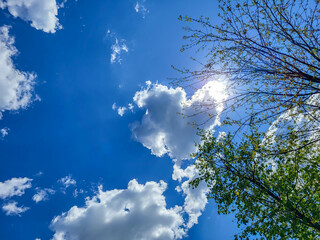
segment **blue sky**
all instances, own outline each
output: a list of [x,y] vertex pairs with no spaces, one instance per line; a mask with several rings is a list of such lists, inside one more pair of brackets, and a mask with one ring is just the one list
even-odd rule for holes
[[[217,21],[217,1],[203,0],[179,0],[175,1],[133,0],[102,1],[70,0],[64,2],[52,0],[0,0],[0,109],[2,117],[0,121],[1,137],[0,144],[1,160],[0,183],[0,198],[2,210],[0,217],[0,239],[71,239],[231,239],[238,230],[231,216],[219,216],[212,201],[207,202],[205,196],[207,189],[203,184],[198,190],[191,190],[186,186],[195,173],[189,154],[195,151],[194,142],[198,141],[195,131],[177,112],[194,113],[191,105],[200,101],[218,101],[217,97],[223,97],[223,86],[208,85],[195,92],[186,92],[182,89],[170,87],[168,77],[180,76],[170,66],[197,67],[189,58],[195,51],[181,53],[182,37],[185,33],[182,28],[184,24],[177,19],[179,15],[208,16]],[[205,129],[213,129],[217,124],[218,119],[204,125]],[[213,109],[216,114],[221,109]]]

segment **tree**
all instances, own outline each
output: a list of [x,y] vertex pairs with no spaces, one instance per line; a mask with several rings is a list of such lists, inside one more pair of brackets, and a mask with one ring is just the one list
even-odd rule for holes
[[[264,134],[258,132],[253,126],[249,134],[244,133],[242,140],[238,143],[232,142],[232,134],[228,134],[224,137],[216,138],[210,133],[201,132],[203,143],[198,146],[199,151],[196,155],[196,166],[199,171],[199,176],[190,183],[196,188],[201,181],[205,181],[210,188],[209,198],[214,199],[217,204],[219,214],[225,214],[234,213],[239,227],[242,227],[242,232],[236,235],[234,239],[247,239],[251,236],[258,235],[260,239],[320,239],[320,155],[319,148],[309,145],[292,152],[274,157],[269,155],[269,143],[264,142]],[[295,134],[291,134],[287,139],[286,145],[276,145],[280,150],[297,148],[299,143]]]
[[[217,138],[211,133],[201,132],[202,144],[198,145],[199,152],[194,155],[199,176],[191,182],[191,187],[197,187],[201,181],[205,181],[210,189],[209,198],[213,198],[218,206],[219,213],[226,214],[233,212],[242,231],[236,235],[236,239],[246,239],[250,236],[265,239],[320,239],[320,155],[319,151],[320,129],[320,46],[320,15],[319,0],[219,0],[221,24],[212,24],[209,18],[201,17],[197,19],[181,16],[180,19],[191,25],[185,28],[189,34],[183,38],[190,42],[182,47],[181,51],[191,48],[206,51],[205,63],[191,58],[202,66],[201,70],[177,69],[185,76],[172,80],[173,85],[197,87],[201,83],[224,79],[230,96],[220,104],[224,104],[223,126],[231,126],[225,137]],[[215,103],[206,104],[203,111],[196,114],[206,114],[208,110],[216,107]],[[234,111],[242,111],[238,118]],[[209,120],[215,116],[207,114]]]
[[[198,19],[180,16],[181,19],[192,25],[185,28],[189,34],[183,38],[190,42],[183,46],[181,51],[191,48],[207,51],[206,60],[201,70],[178,69],[184,76],[180,78],[173,79],[172,83],[183,87],[190,86],[196,86],[195,83],[225,79],[230,96],[223,103],[225,107],[224,113],[231,119],[224,119],[224,123],[241,127],[249,125],[254,120],[259,126],[274,124],[277,119],[284,114],[294,122],[298,120],[302,114],[307,120],[304,124],[296,128],[278,121],[278,128],[290,128],[278,137],[284,140],[289,132],[294,131],[302,140],[310,139],[310,135],[319,136],[311,141],[315,142],[320,139],[318,123],[320,106],[318,101],[320,89],[320,50],[319,46],[320,40],[320,15],[319,0],[243,0],[239,1],[219,0],[221,24],[212,24],[209,18],[202,17]],[[239,110],[244,112],[239,119],[231,112]],[[212,104],[204,106],[208,109],[217,107]],[[215,116],[208,115],[209,119]]]

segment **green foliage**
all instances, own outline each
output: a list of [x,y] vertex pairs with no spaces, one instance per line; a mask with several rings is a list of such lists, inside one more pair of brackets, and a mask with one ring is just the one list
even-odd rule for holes
[[[236,235],[234,239],[247,239],[251,236],[256,236],[256,239],[320,239],[320,188],[320,148],[309,145],[302,148],[298,148],[301,143],[297,141],[297,135],[291,134],[285,144],[275,144],[271,142],[265,141],[265,134],[259,133],[256,128],[252,128],[249,134],[244,133],[240,142],[235,143],[230,133],[218,139],[210,133],[201,132],[203,143],[198,146],[199,151],[196,155],[196,166],[199,171],[199,177],[191,182],[192,187],[197,187],[201,181],[205,181],[210,188],[209,198],[214,199],[217,204],[219,214],[227,214],[234,213],[238,223],[238,227],[242,229],[241,233]],[[294,148],[299,150],[285,154],[274,156],[273,151],[269,151],[270,147],[280,150]]]
[[[201,64],[202,70],[176,69],[184,75],[180,78],[173,79],[172,83],[183,87],[190,86],[200,86],[199,82],[216,81],[220,79],[226,79],[229,96],[223,103],[224,108],[222,125],[234,131],[217,140],[211,133],[201,132],[203,143],[199,145],[199,151],[195,156],[199,177],[190,183],[195,188],[201,181],[205,181],[211,190],[208,196],[216,201],[220,215],[234,213],[241,233],[235,236],[236,239],[247,239],[254,236],[258,239],[320,239],[320,144],[320,94],[320,0],[219,0],[221,24],[215,24],[207,17],[194,18],[181,16],[178,18],[189,26],[185,27],[187,34],[184,38],[187,42],[181,49],[181,53],[193,47],[198,51],[206,51],[205,64],[193,57],[191,59]],[[217,103],[205,104],[206,109],[215,108]],[[216,116],[208,115],[209,119]]]

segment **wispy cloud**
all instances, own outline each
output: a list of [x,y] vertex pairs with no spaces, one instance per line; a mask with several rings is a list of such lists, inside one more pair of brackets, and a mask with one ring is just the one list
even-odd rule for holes
[[123,116],[125,113],[127,109],[126,107],[119,107],[117,111],[120,116]]
[[121,118],[129,109],[132,113],[133,112],[134,106],[132,103],[130,103],[126,106],[120,106],[118,107],[116,103],[113,103],[112,108],[115,112],[116,110],[119,116],[120,114]]
[[82,189],[77,190],[79,189],[75,189],[73,193],[73,195],[75,198],[78,197],[79,194],[83,194],[86,192]]
[[122,59],[121,58],[121,54],[124,52],[128,53],[127,52],[129,51],[124,39],[119,40],[116,37],[115,42],[111,47],[111,57],[110,59],[111,63],[121,63]]
[[21,216],[21,212],[22,213],[26,211],[30,209],[27,207],[22,206],[20,207],[16,205],[19,204],[15,201],[13,201],[8,203],[7,203],[2,206],[2,208],[6,215],[11,216]]
[[55,190],[48,188],[44,188],[46,189],[37,189],[37,193],[32,197],[33,201],[35,201],[37,203],[43,201],[45,201],[49,199],[49,195],[51,195],[55,194]]
[[0,140],[2,137],[2,139],[6,137],[4,136],[7,136],[9,132],[10,129],[6,127],[1,129],[0,130]]
[[117,63],[121,64],[122,58],[122,54],[124,53],[128,53],[129,51],[129,49],[126,43],[125,39],[119,38],[115,33],[111,33],[111,32],[109,29],[107,32],[107,36],[110,38],[113,43],[112,42],[111,49],[110,61],[113,65],[113,63]]
[[146,8],[145,3],[147,1],[143,0],[141,1],[137,1],[134,7],[134,9],[137,13],[141,14],[141,15],[144,19],[146,16],[149,12],[150,11]]
[[62,178],[57,181],[62,184],[64,187],[65,188],[69,188],[71,186],[75,186],[76,184],[76,180],[75,180],[70,176],[72,175],[68,175],[68,176]]

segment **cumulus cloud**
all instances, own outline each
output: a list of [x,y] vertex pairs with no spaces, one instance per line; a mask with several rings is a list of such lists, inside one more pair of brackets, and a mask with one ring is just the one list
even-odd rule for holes
[[[135,122],[131,127],[132,132],[135,139],[143,144],[147,148],[151,150],[152,154],[160,157],[167,153],[172,159],[188,159],[190,154],[196,151],[195,143],[199,142],[200,138],[197,134],[197,127],[191,127],[192,122],[203,123],[202,128],[207,130],[212,128],[219,123],[219,115],[223,108],[220,101],[224,98],[223,85],[218,82],[209,82],[200,89],[188,100],[185,91],[181,88],[172,88],[159,84],[147,85],[147,88],[141,90],[136,93],[133,99],[138,108],[146,110],[141,122]],[[210,121],[204,122],[209,116],[196,113],[205,111],[215,117]],[[209,109],[208,105],[213,103],[215,107]],[[178,113],[182,113],[189,117],[184,118]]]
[[[167,153],[174,161],[173,180],[179,181],[180,185],[175,189],[185,196],[183,211],[189,216],[185,226],[187,230],[198,223],[198,219],[204,210],[207,203],[207,194],[209,190],[205,183],[201,183],[198,188],[192,190],[189,186],[190,181],[197,177],[198,173],[194,165],[190,165],[184,169],[181,166],[183,159],[190,159],[190,154],[197,151],[195,144],[200,142],[196,127],[192,127],[192,122],[200,124],[203,129],[208,130],[219,124],[219,116],[223,109],[222,103],[226,96],[224,84],[218,81],[211,81],[198,90],[188,99],[185,91],[181,88],[172,88],[159,84],[153,84],[150,81],[146,82],[147,87],[136,93],[133,99],[138,108],[146,110],[141,121],[132,124],[131,128],[134,138],[143,144],[146,148],[150,149],[152,154],[160,157]],[[209,113],[212,117],[211,121],[207,121]],[[206,115],[197,113],[206,111]],[[184,118],[181,114],[188,116]]]
[[[208,201],[207,198],[207,194],[209,193],[209,189],[205,182],[200,183],[198,187],[194,189],[190,188],[189,183],[198,176],[198,172],[194,165],[191,165],[184,169],[182,169],[178,162],[175,162],[173,176],[173,180],[177,180],[181,182],[181,186],[179,186],[175,189],[179,192],[182,192],[185,196],[184,207],[183,205],[184,210],[188,215],[189,218],[186,226],[189,230],[193,225],[198,223],[198,219],[202,214],[205,208]],[[183,181],[181,180],[186,179]]]
[[134,9],[136,12],[137,13],[141,14],[142,17],[145,18],[146,14],[150,12],[149,11],[145,6],[145,0],[141,0],[143,1],[137,1],[134,7]]
[[20,206],[22,207],[17,206],[18,203],[14,201],[3,205],[2,208],[6,215],[11,216],[21,216],[21,212],[22,213],[26,211],[30,209],[28,207]]
[[0,29],[0,90],[0,119],[1,117],[1,112],[8,110],[16,110],[27,107],[33,99],[32,95],[35,75],[30,73],[20,71],[16,69],[11,58],[17,54],[17,50],[14,46],[14,38],[9,36],[9,26],[2,26]]
[[111,33],[111,31],[109,30],[107,31],[107,35],[113,42],[113,44],[111,46],[111,50],[110,61],[112,64],[115,63],[120,63],[120,65],[122,60],[121,56],[123,53],[127,53],[129,50],[129,48],[127,47],[125,39],[122,39],[118,37],[117,36],[115,33]]
[[9,198],[15,196],[22,196],[25,192],[25,190],[31,188],[32,186],[31,182],[32,180],[33,179],[25,178],[13,178],[9,180],[7,180],[4,182],[0,182],[0,198],[3,199]]
[[[12,16],[18,17],[26,21],[31,23],[31,26],[38,30],[41,30],[48,33],[55,33],[55,31],[62,28],[57,17],[58,13],[59,6],[57,5],[56,0],[0,0],[0,8],[5,9],[6,7]],[[62,6],[61,4],[60,7],[64,6],[65,0]]]
[[72,179],[73,178],[69,175],[67,176],[62,178],[57,181],[60,182],[65,188],[69,188],[71,186],[75,186],[76,184],[76,180]]
[[45,201],[49,199],[49,195],[51,195],[55,194],[55,190],[47,188],[43,189],[37,189],[37,193],[32,197],[33,201],[35,201],[37,203],[43,201]]
[[183,219],[181,215],[181,207],[167,208],[165,198],[162,193],[166,190],[167,184],[162,181],[160,183],[152,182],[148,182],[145,184],[139,184],[135,179],[129,182],[127,189],[119,190],[103,191],[101,186],[97,195],[90,199],[87,199],[85,206],[80,208],[76,206],[72,207],[68,212],[54,218],[51,224],[51,228],[55,232],[53,240],[84,240],[88,239],[103,240],[107,238],[110,240],[121,240],[125,239],[130,240],[163,240],[180,239],[185,233],[182,227],[183,223]]

